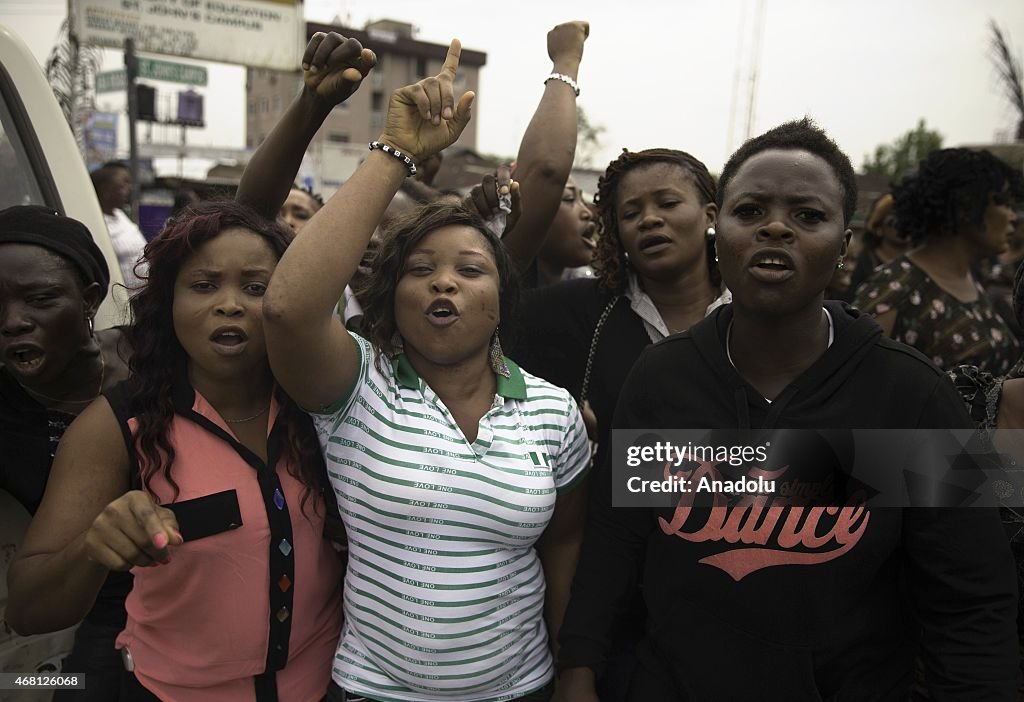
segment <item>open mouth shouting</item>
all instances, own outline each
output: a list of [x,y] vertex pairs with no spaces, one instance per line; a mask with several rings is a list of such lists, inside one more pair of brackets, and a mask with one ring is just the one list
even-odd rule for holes
[[42,366],[45,359],[45,354],[42,348],[34,344],[22,342],[10,345],[6,350],[4,357],[7,365],[19,375],[31,375],[37,372]]
[[248,337],[244,330],[237,326],[224,326],[218,328],[211,334],[209,338],[213,345],[215,351],[222,355],[229,356],[233,356],[241,354],[247,345]]
[[597,249],[597,243],[594,237],[597,230],[597,225],[594,223],[589,223],[584,229],[581,235],[585,246],[592,250]]
[[757,280],[767,283],[780,283],[786,281],[795,274],[795,270],[792,258],[786,251],[775,249],[765,249],[753,255],[749,267],[751,275]]
[[425,311],[426,317],[431,324],[437,327],[446,327],[450,326],[459,320],[460,314],[457,306],[451,300],[444,298],[439,298],[430,304]]

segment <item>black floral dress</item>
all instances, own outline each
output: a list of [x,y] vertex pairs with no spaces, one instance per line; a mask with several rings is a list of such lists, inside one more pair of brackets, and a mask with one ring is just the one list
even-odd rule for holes
[[[992,486],[1001,504],[1000,515],[1015,560],[1018,583],[1018,609],[1017,620],[1022,677],[1024,682],[1024,510],[1020,507],[1024,502],[1024,467],[1008,457],[1002,461],[1004,479],[996,480]],[[996,377],[973,366],[959,366],[948,373],[986,441],[996,426],[1003,385],[1007,377]],[[1012,370],[1009,377],[1019,377],[1024,370],[1024,358],[1021,363]],[[1019,699],[1024,699],[1024,689],[1019,693]]]
[[1020,356],[1020,346],[1015,336],[1005,321],[996,311],[979,284],[979,298],[972,302],[962,302],[943,290],[921,269],[904,256],[881,267],[859,288],[853,305],[862,311],[877,316],[895,309],[898,314],[890,337],[920,351],[941,369],[948,370],[960,365],[973,365],[996,376],[1005,376]]

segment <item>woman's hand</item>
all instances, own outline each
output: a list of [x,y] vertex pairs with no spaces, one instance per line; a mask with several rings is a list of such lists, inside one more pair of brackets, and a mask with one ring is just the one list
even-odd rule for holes
[[584,21],[575,21],[559,24],[547,33],[547,49],[549,57],[557,69],[565,67],[566,63],[578,67],[582,59],[584,44],[589,35],[589,23]]
[[[500,166],[495,174],[488,174],[484,176],[480,184],[474,186],[463,200],[463,206],[475,212],[487,222],[503,213],[507,215],[502,235],[506,234],[513,230],[522,213],[522,206],[519,183],[511,179],[511,169],[507,166]],[[501,210],[501,202],[507,195],[510,205],[510,211]]]
[[306,90],[320,100],[332,107],[343,102],[357,90],[361,82],[375,65],[376,57],[373,51],[362,47],[360,42],[353,38],[346,38],[335,32],[325,33],[317,31],[309,41],[302,58],[303,79]]
[[106,506],[87,531],[85,541],[85,550],[89,559],[111,570],[125,571],[137,566],[150,566],[168,562],[170,557],[169,547],[180,545],[183,541],[174,513],[169,509],[156,505],[148,493],[136,490],[128,492]]
[[397,90],[391,95],[384,131],[378,140],[411,157],[415,163],[419,163],[455,142],[470,121],[472,103],[475,96],[472,92],[465,93],[456,104],[454,98],[454,84],[461,53],[461,42],[453,38],[441,71],[435,76],[426,78],[412,85]]

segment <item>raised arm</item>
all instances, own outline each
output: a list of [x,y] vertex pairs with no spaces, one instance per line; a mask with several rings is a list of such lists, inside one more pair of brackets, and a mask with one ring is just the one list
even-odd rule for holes
[[9,570],[7,619],[15,630],[24,635],[59,630],[75,624],[87,614],[110,570],[128,570],[136,565],[148,566],[168,558],[168,546],[182,543],[172,512],[156,506],[147,494],[129,490],[129,461],[119,425],[106,399],[101,398],[88,407],[69,428],[60,442],[41,506],[32,521],[23,544]]
[[[570,85],[558,79],[547,80],[542,98],[523,137],[517,157],[515,178],[520,184],[524,208],[519,224],[502,240],[506,248],[521,268],[525,269],[537,255],[558,209],[574,161],[577,139],[577,119],[576,94]],[[589,34],[589,23],[580,21],[559,24],[547,34],[547,50],[552,63],[552,73],[565,75],[576,82],[583,53],[584,42]]]
[[332,109],[352,95],[375,64],[376,58],[372,51],[362,47],[358,40],[331,33],[318,32],[313,35],[303,55],[304,85],[274,128],[252,156],[243,173],[235,199],[270,218],[276,217],[290,190],[308,145]]
[[[370,238],[386,208],[409,171],[403,161],[379,149],[371,151],[365,161],[305,227],[278,264],[264,298],[264,325],[270,362],[278,382],[303,408],[316,409],[332,404],[352,387],[358,371],[358,347],[332,312],[355,271]],[[453,40],[440,73],[392,93],[385,126],[379,142],[417,162],[453,144],[469,122],[473,93],[465,93],[456,105],[452,89],[462,48],[458,40]]]

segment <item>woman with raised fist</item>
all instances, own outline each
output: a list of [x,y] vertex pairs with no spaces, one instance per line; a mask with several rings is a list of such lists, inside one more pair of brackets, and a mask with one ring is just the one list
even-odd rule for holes
[[392,225],[380,244],[364,314],[365,338],[349,333],[331,312],[357,267],[370,237],[404,178],[415,174],[417,165],[455,141],[470,120],[471,92],[455,101],[453,88],[461,47],[456,39],[439,74],[393,93],[384,129],[365,162],[312,219],[276,271],[263,304],[271,363],[283,388],[313,415],[349,540],[349,566],[345,582],[346,620],[335,660],[330,700],[547,700],[554,672],[548,632],[555,636],[564,609],[583,522],[581,482],[590,461],[580,412],[569,394],[523,372],[502,355],[496,329],[515,301],[516,284],[511,264],[498,239],[477,216],[458,206],[434,202]]

